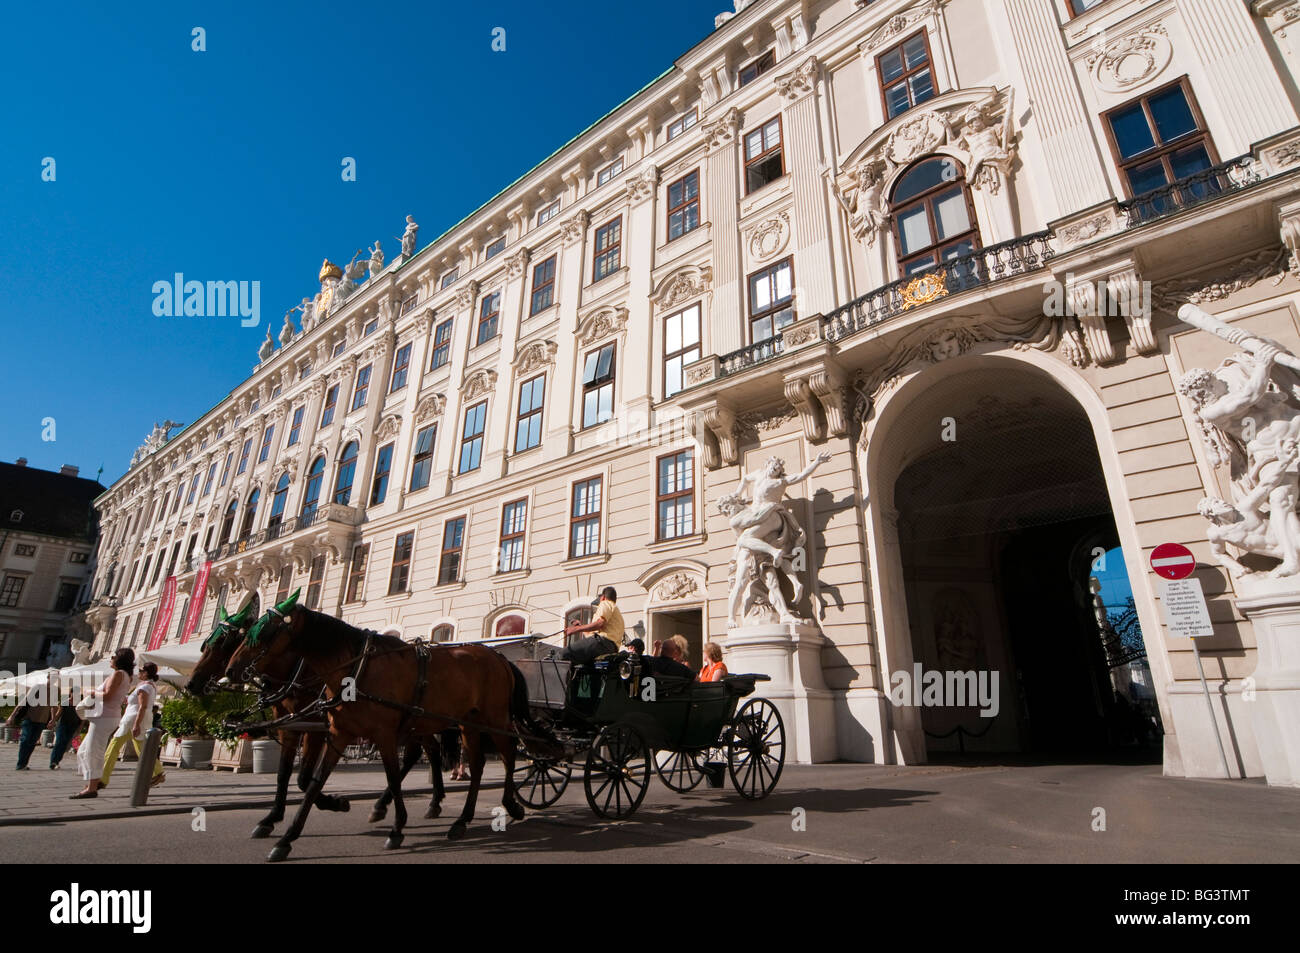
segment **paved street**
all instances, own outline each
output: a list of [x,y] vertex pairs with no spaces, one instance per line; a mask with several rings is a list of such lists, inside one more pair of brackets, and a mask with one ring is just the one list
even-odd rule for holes
[[[1156,766],[1073,765],[904,768],[856,765],[788,766],[774,795],[762,803],[743,802],[728,788],[675,795],[656,780],[636,817],[621,823],[600,822],[587,808],[578,775],[559,803],[497,833],[491,829],[491,808],[500,803],[499,785],[485,791],[468,837],[452,844],[444,836],[462,803],[464,785],[452,784],[443,817],[424,821],[429,776],[420,769],[413,773],[406,841],[396,852],[382,849],[387,827],[365,823],[369,802],[384,784],[378,766],[366,764],[340,767],[327,789],[355,798],[350,814],[314,813],[291,858],[299,862],[582,862],[586,863],[819,862],[1294,863],[1300,860],[1300,791],[1273,789],[1257,783],[1164,779]],[[153,793],[146,815],[128,807],[128,770],[115,776],[113,790],[93,801],[66,801],[78,782],[73,770],[15,772],[9,756],[0,767],[0,815],[7,862],[73,862],[100,859],[123,863],[157,863],[160,843],[167,843],[169,862],[247,862],[261,860],[272,843],[247,837],[264,809],[225,809],[221,806],[268,801],[272,777],[168,769],[168,783]],[[191,810],[206,805],[206,831],[193,832]],[[1092,831],[1095,807],[1105,809],[1106,831]],[[803,808],[807,830],[794,830],[795,808]]]

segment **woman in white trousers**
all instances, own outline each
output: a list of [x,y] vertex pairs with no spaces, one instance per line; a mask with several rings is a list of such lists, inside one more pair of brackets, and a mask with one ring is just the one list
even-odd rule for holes
[[100,687],[87,693],[87,697],[100,697],[101,703],[98,714],[87,718],[89,728],[77,751],[77,764],[87,786],[80,792],[69,797],[73,799],[92,798],[97,796],[104,765],[103,760],[107,744],[116,731],[122,718],[122,710],[129,689],[135,661],[133,649],[123,647],[114,654],[111,664],[114,670]]

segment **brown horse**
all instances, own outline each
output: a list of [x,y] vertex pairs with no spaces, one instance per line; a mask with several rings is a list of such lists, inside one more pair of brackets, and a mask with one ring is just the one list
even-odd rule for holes
[[308,668],[325,683],[331,739],[320,757],[296,817],[269,855],[271,862],[286,859],[342,750],[360,736],[370,739],[380,749],[397,813],[385,845],[389,850],[401,846],[406,816],[396,751],[406,738],[460,728],[472,780],[464,809],[447,834],[450,839],[462,838],[473,817],[484,764],[482,734],[486,734],[500,753],[507,771],[502,804],[516,821],[525,816],[514,790],[515,729],[539,735],[542,730],[529,719],[525,683],[517,668],[498,653],[479,645],[430,646],[426,664],[421,666],[416,647],[396,637],[364,632],[328,615],[296,606],[296,595],[267,611],[254,625],[226,668],[229,680],[239,682],[254,679],[281,659],[303,660]]
[[[289,779],[301,748],[301,765],[297,782],[299,789],[306,791],[311,770],[325,744],[325,731],[307,731],[283,727],[275,732],[281,747],[274,804],[269,813],[259,821],[251,836],[255,838],[267,837],[284,817]],[[215,689],[235,652],[242,643],[253,621],[247,607],[231,617],[221,608],[215,629],[204,645],[200,658],[184,690],[200,696]],[[297,666],[286,658],[284,666],[271,666],[265,677],[283,687],[271,706],[277,719],[289,716],[305,707],[318,696],[321,683],[298,677]],[[447,757],[458,757],[459,733],[448,732],[446,738],[424,744],[414,743],[407,746],[402,765],[403,778],[417,761],[422,748],[428,757],[433,776],[434,792],[425,816],[429,818],[439,817],[445,794],[441,771]],[[348,800],[321,792],[316,803],[323,811],[344,812],[351,810]],[[370,822],[382,820],[393,795],[391,790],[386,790],[373,807]],[[440,768],[439,753],[444,761]]]

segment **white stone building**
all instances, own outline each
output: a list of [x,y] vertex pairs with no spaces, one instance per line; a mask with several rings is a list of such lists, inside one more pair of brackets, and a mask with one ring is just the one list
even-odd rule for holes
[[[1130,663],[1107,654],[1087,590],[1099,556],[1122,560],[1146,651],[1167,774],[1221,776],[1216,729],[1236,775],[1300,778],[1272,755],[1278,733],[1241,692],[1261,661],[1257,630],[1209,550],[1199,500],[1228,494],[1175,383],[1186,369],[1218,363],[1230,346],[1173,317],[1187,300],[1297,350],[1300,142],[1294,0],[763,0],[743,4],[650,85],[434,241],[346,291],[364,267],[323,267],[321,293],[235,392],[171,440],[158,439],[99,501],[104,529],[96,580],[98,649],[141,642],[167,577],[176,575],[180,592],[167,638],[179,635],[186,599],[202,598],[204,634],[220,601],[268,600],[302,585],[307,603],[366,627],[439,640],[557,630],[607,584],[651,639],[675,632],[728,644],[732,669],[769,671],[799,760],[919,761],[954,751],[1090,752],[1122,744],[1108,669]],[[733,533],[715,505],[744,472],[777,455],[796,473],[824,450],[832,460],[790,495],[807,536],[808,627],[753,640],[726,626]],[[1217,715],[1212,730],[1188,640],[1167,635],[1146,554],[1168,540],[1196,551],[1216,633],[1201,646]],[[1000,712],[893,706],[890,675],[916,667],[999,672]]]

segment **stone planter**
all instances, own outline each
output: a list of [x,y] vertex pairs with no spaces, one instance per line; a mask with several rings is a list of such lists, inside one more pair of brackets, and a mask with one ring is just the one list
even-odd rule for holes
[[159,757],[160,762],[165,765],[174,766],[183,766],[182,749],[182,740],[168,736],[161,749]]
[[252,772],[252,746],[249,741],[242,739],[235,743],[229,743],[218,741],[214,744],[212,759],[212,766],[213,770],[226,769],[231,770],[235,773]]
[[186,738],[180,741],[180,767],[185,768],[194,768],[198,769],[210,767],[212,763],[215,743],[213,739]]
[[252,742],[252,774],[273,774],[278,772],[281,753],[280,746],[277,741],[269,739],[263,739]]

